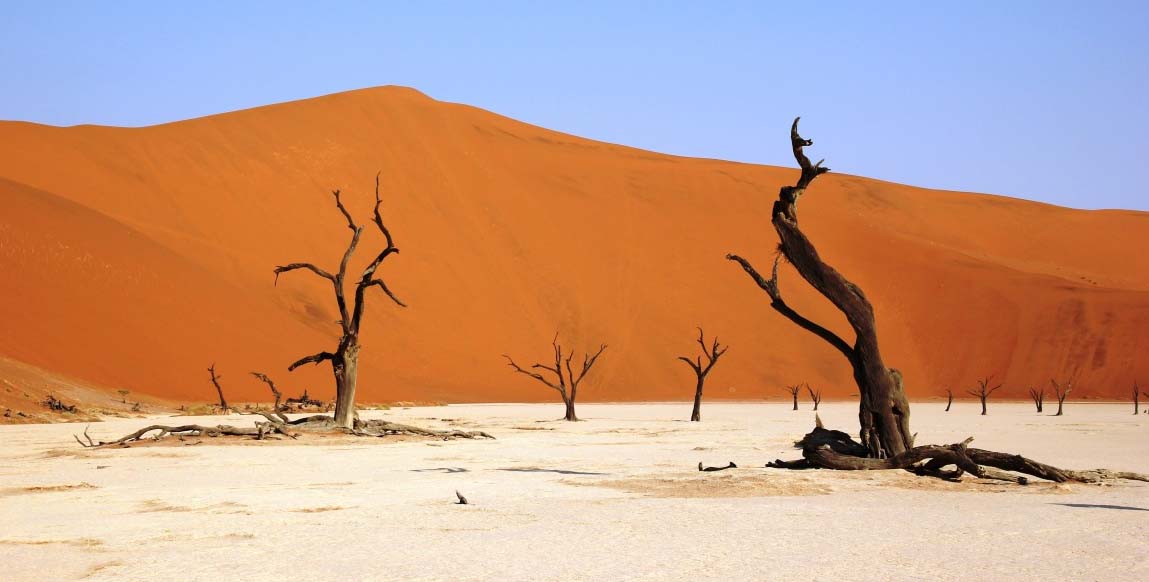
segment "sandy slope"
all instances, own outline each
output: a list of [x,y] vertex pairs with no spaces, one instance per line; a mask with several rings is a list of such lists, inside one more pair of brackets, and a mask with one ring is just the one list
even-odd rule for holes
[[[462,105],[437,102],[413,90],[389,87],[340,94],[146,128],[53,127],[0,122],[0,272],[0,355],[112,389],[195,401],[213,397],[203,368],[217,361],[237,401],[262,396],[265,390],[246,371],[274,371],[288,390],[330,395],[329,373],[319,368],[286,374],[288,361],[333,346],[335,309],[328,289],[305,274],[290,274],[273,287],[272,266],[306,259],[333,269],[348,237],[327,191],[343,187],[350,209],[363,220],[370,209],[372,176],[382,170],[386,216],[403,252],[381,270],[411,307],[403,311],[375,296],[366,323],[362,389],[367,400],[525,400],[551,397],[527,379],[510,375],[499,356],[506,351],[526,360],[546,357],[555,330],[579,351],[606,341],[611,347],[583,391],[585,400],[671,399],[690,396],[691,372],[674,357],[693,350],[694,325],[702,324],[734,347],[710,380],[712,398],[758,399],[786,383],[809,381],[834,396],[853,392],[848,370],[834,352],[769,311],[764,297],[724,255],[735,250],[767,269],[775,241],[766,213],[779,185],[793,180],[794,170],[669,156],[567,136]],[[1077,375],[1077,396],[1124,398],[1134,376],[1149,377],[1144,330],[1149,324],[1149,214],[1123,211],[1077,211],[1005,198],[920,189],[830,173],[802,201],[802,219],[825,257],[860,284],[876,304],[888,364],[903,369],[911,395],[936,395],[945,384],[962,389],[982,374],[1006,380],[1008,395],[1023,397],[1026,384]],[[787,270],[782,285],[794,306],[837,330],[845,327],[840,317]],[[762,138],[764,147],[785,148],[785,127]],[[378,245],[377,233],[369,233],[362,250]]]
[[[238,579],[253,580],[314,579],[335,572],[348,579],[467,580],[858,580],[881,579],[956,580],[1048,579],[1139,580],[1149,576],[1143,553],[1149,526],[1149,485],[1104,486],[1036,484],[1027,487],[970,482],[951,484],[901,473],[796,472],[760,468],[765,461],[795,454],[788,444],[812,424],[810,411],[792,413],[782,404],[710,404],[703,423],[683,422],[689,406],[677,405],[585,405],[580,410],[587,422],[562,423],[557,405],[468,405],[390,411],[389,416],[433,427],[449,417],[455,425],[484,427],[498,435],[495,442],[336,442],[324,445],[185,446],[83,451],[70,440],[76,425],[0,426],[0,499],[0,558],[6,580]],[[970,403],[944,414],[937,403],[915,404],[915,425],[923,442],[953,442],[973,434],[981,447],[1015,451],[1065,466],[1149,471],[1145,414],[1134,418],[1123,405],[1078,404],[1063,417],[1037,416],[1025,405],[997,405],[983,418]],[[854,405],[833,404],[821,413],[828,425],[850,427],[855,421]],[[93,424],[93,434],[107,437],[140,426],[141,420]],[[699,474],[696,463],[723,464],[732,459],[740,469]],[[451,504],[457,488],[474,503],[466,508]]]

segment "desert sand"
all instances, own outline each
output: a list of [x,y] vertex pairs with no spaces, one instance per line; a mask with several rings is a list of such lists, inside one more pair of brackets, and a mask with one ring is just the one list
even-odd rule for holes
[[[80,424],[0,426],[0,557],[4,580],[269,580],[314,579],[337,573],[346,579],[475,580],[832,580],[892,579],[907,580],[1145,580],[1149,575],[1144,553],[1149,526],[1149,485],[1125,482],[1109,486],[1038,483],[1027,486],[973,480],[951,483],[901,472],[788,471],[762,468],[766,461],[799,456],[790,444],[812,426],[814,413],[777,403],[706,403],[701,424],[687,422],[689,403],[580,405],[581,423],[561,423],[558,404],[451,405],[364,413],[426,426],[480,427],[495,434],[494,442],[372,439],[235,444],[204,439],[112,450],[83,450],[72,439]],[[1133,416],[1127,404],[1074,404],[1063,418],[1037,414],[1025,403],[991,403],[989,416],[978,416],[976,404],[958,402],[948,414],[938,402],[921,402],[913,408],[919,443],[951,443],[972,435],[976,446],[1014,452],[1064,467],[1149,471],[1145,415]],[[824,403],[820,415],[830,427],[856,427],[856,403]],[[105,439],[143,426],[145,419],[93,423],[92,436]],[[722,465],[737,462],[738,469],[700,474],[696,464]],[[251,418],[232,414],[225,422],[246,424]],[[454,505],[456,489],[472,504]],[[222,416],[187,420],[218,424]]]
[[[204,368],[215,361],[233,401],[267,399],[266,389],[246,372],[272,373],[287,393],[332,397],[330,371],[323,367],[286,372],[288,362],[334,346],[337,312],[323,280],[293,272],[274,285],[273,266],[307,260],[333,269],[349,237],[328,192],[341,187],[348,207],[362,221],[371,210],[373,176],[381,171],[385,215],[401,251],[380,272],[409,308],[400,310],[379,294],[368,303],[360,386],[361,401],[539,401],[554,395],[504,366],[503,352],[527,362],[544,359],[555,332],[571,348],[610,347],[580,393],[584,402],[689,399],[692,372],[674,358],[694,353],[697,324],[732,348],[712,377],[707,398],[746,400],[781,396],[780,386],[806,381],[835,397],[855,393],[849,369],[834,351],[769,310],[767,299],[724,254],[735,251],[767,269],[777,241],[767,213],[780,185],[794,182],[795,169],[676,157],[565,135],[464,105],[440,102],[411,89],[385,86],[144,128],[58,127],[0,121],[0,272],[0,357],[43,372],[28,381],[39,392],[79,385],[114,396],[115,391],[188,402],[208,402],[215,398]],[[826,259],[863,288],[875,305],[886,364],[902,369],[911,398],[936,397],[947,385],[960,394],[985,374],[1005,383],[999,397],[1024,398],[1026,386],[1077,377],[1073,399],[1126,398],[1133,380],[1149,378],[1145,329],[1149,324],[1149,213],[1126,211],[1079,211],[997,196],[930,190],[831,172],[802,198],[803,226]],[[781,283],[790,304],[836,331],[848,332],[841,315],[784,267]],[[809,120],[818,155],[834,168],[833,129]],[[760,138],[765,149],[787,152],[786,126]],[[369,230],[355,265],[381,242]],[[17,395],[4,403],[11,408],[36,399]]]

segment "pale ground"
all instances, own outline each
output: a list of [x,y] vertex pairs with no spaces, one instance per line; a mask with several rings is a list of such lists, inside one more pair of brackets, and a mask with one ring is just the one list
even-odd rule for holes
[[[302,445],[271,443],[219,446],[211,438],[199,445],[84,451],[71,438],[83,425],[0,426],[0,579],[7,580],[377,580],[859,580],[863,579],[1078,580],[1149,579],[1149,483],[1127,483],[1114,486],[947,483],[902,472],[861,473],[764,469],[765,461],[798,456],[790,444],[813,425],[811,411],[791,412],[788,404],[704,404],[704,423],[685,423],[690,404],[580,405],[581,423],[556,422],[561,405],[465,405],[365,413],[428,426],[442,426],[442,419],[492,432],[498,441],[387,441],[376,439]],[[1132,416],[1131,405],[1070,403],[1065,417],[1037,416],[1030,405],[991,402],[990,415],[982,418],[973,403],[957,403],[950,414],[934,402],[913,405],[918,442],[949,443],[974,435],[976,447],[1015,452],[1067,468],[1108,468],[1149,472],[1149,415]],[[855,403],[830,403],[820,413],[828,426],[856,430]],[[146,425],[139,419],[92,424],[93,437],[109,439]],[[723,465],[733,459],[739,469],[699,474],[696,464]],[[205,423],[249,424],[250,417],[198,419]],[[473,502],[468,506],[453,505],[456,488]]]

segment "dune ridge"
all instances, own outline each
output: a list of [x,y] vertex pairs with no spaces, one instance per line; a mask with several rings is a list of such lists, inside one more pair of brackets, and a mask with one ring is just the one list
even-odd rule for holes
[[[326,367],[285,371],[290,361],[334,346],[337,314],[328,286],[304,273],[289,273],[273,284],[273,266],[303,260],[334,269],[349,237],[329,193],[339,187],[351,212],[364,222],[371,210],[373,177],[381,171],[385,218],[402,252],[380,270],[392,289],[411,306],[401,310],[380,294],[369,301],[363,328],[361,400],[540,401],[556,396],[505,367],[503,352],[525,361],[544,360],[553,334],[580,352],[606,342],[610,347],[585,383],[580,401],[687,400],[693,392],[692,372],[675,357],[695,353],[696,324],[732,347],[708,380],[707,399],[782,397],[781,385],[808,380],[831,398],[855,393],[849,370],[836,352],[771,311],[767,299],[724,254],[734,251],[767,268],[777,242],[767,216],[778,186],[794,179],[795,169],[670,156],[566,135],[467,106],[436,101],[410,88],[378,87],[148,127],[52,126],[0,121],[0,352],[0,356],[106,387],[178,400],[209,401],[215,396],[204,369],[215,361],[231,399],[248,400],[267,396],[249,371],[267,371],[289,392],[329,398],[332,388]],[[960,395],[979,376],[992,374],[1006,385],[1000,397],[1024,398],[1025,386],[1076,376],[1075,396],[1124,399],[1135,377],[1148,384],[1149,272],[1149,212],[1075,210],[998,196],[930,190],[834,173],[819,179],[800,204],[803,226],[826,259],[862,287],[875,305],[887,364],[902,369],[912,399],[938,395],[947,385]],[[782,291],[797,310],[848,337],[844,320],[790,269],[782,269]],[[354,265],[361,266],[381,240],[368,230]]]

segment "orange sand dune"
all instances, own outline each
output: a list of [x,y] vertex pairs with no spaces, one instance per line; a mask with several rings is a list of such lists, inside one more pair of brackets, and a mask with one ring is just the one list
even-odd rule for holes
[[[266,390],[246,372],[268,371],[292,394],[306,388],[327,398],[332,391],[326,367],[286,372],[289,361],[334,346],[336,310],[328,287],[307,273],[289,273],[273,286],[273,266],[307,260],[334,270],[349,237],[328,191],[342,187],[349,209],[363,222],[370,211],[372,178],[382,170],[385,216],[401,249],[380,271],[410,308],[399,309],[379,293],[371,296],[363,332],[362,400],[518,401],[552,399],[553,393],[506,368],[501,353],[528,361],[546,358],[553,333],[581,352],[605,341],[610,347],[583,387],[586,400],[686,399],[692,395],[692,372],[675,356],[695,353],[696,324],[733,346],[709,379],[709,397],[745,399],[780,396],[782,384],[807,381],[835,397],[854,393],[848,369],[837,353],[770,310],[767,299],[724,254],[737,251],[767,270],[777,241],[767,216],[779,184],[793,181],[796,170],[663,155],[564,135],[463,105],[438,102],[410,89],[386,86],[145,128],[49,127],[13,121],[0,126],[0,355],[105,387],[177,399],[209,401],[215,398],[204,368],[215,361],[234,400],[265,398]],[[903,369],[911,397],[936,396],[947,385],[962,393],[978,376],[992,374],[1007,384],[1000,396],[1022,397],[1027,385],[1076,375],[1078,396],[1124,398],[1134,377],[1149,384],[1149,339],[1149,214],[1129,211],[1080,211],[1000,197],[921,189],[831,173],[817,182],[799,207],[804,225],[825,258],[863,287],[875,304],[887,363]],[[787,268],[782,275],[783,290],[797,309],[849,337],[844,320]],[[377,232],[367,231],[357,265],[381,242]]]

